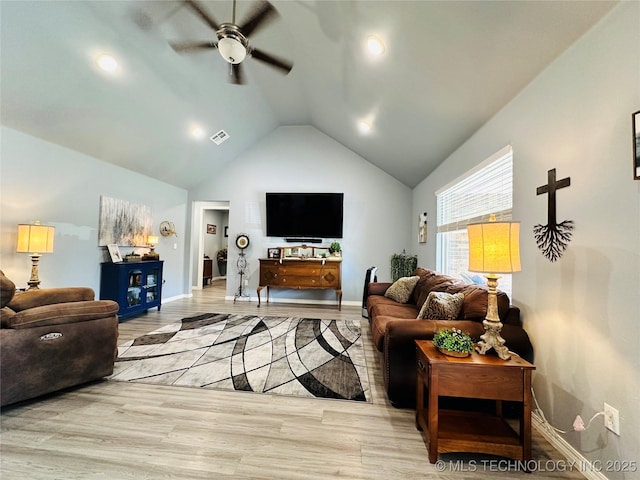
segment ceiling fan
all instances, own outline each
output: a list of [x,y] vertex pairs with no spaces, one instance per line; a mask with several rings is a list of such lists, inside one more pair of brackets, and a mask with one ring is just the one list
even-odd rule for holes
[[243,71],[241,64],[247,57],[251,57],[279,70],[284,74],[288,74],[294,65],[286,60],[280,59],[255,48],[249,43],[249,36],[259,28],[265,25],[271,19],[278,15],[276,10],[268,1],[262,0],[256,2],[246,19],[240,25],[236,24],[236,0],[233,0],[233,10],[232,21],[219,24],[194,0],[183,0],[188,7],[216,32],[217,41],[206,41],[179,43],[171,43],[172,48],[178,52],[190,52],[211,49],[217,49],[224,60],[230,64],[230,82],[237,84],[245,84]]

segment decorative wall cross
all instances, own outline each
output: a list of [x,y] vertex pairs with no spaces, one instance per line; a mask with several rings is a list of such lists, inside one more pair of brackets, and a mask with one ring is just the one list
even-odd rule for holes
[[556,181],[556,169],[548,170],[548,183],[537,188],[537,195],[548,194],[548,225],[542,225],[539,224],[534,227],[534,234],[536,241],[538,247],[546,258],[553,262],[559,259],[566,249],[571,238],[573,227],[573,221],[567,220],[557,223],[556,216],[556,190],[570,186],[570,177]]

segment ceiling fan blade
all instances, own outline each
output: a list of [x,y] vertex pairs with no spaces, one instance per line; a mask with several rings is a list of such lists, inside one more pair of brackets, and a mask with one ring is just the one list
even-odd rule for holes
[[230,81],[231,83],[240,85],[245,84],[244,70],[241,64],[230,64]]
[[257,60],[261,61],[271,66],[281,70],[285,74],[287,74],[292,70],[293,64],[285,60],[277,58],[273,56],[256,49],[252,49],[251,56]]
[[188,42],[174,43],[170,43],[170,46],[177,52],[187,52],[217,48],[217,43],[210,41],[202,41],[198,42]]
[[247,18],[242,25],[239,25],[240,30],[246,38],[259,27],[263,27],[267,24],[269,19],[273,19],[277,14],[277,12],[273,6],[267,1],[261,0],[254,5]]
[[219,24],[206,12],[204,10],[195,0],[184,0],[186,5],[188,6],[195,12],[215,31],[219,30]]

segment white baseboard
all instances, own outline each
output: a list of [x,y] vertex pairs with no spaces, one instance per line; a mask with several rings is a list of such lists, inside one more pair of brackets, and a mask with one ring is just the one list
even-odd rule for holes
[[188,294],[183,294],[165,298],[164,296],[162,299],[162,304],[167,303],[168,303],[181,299],[185,298],[189,298],[193,296],[194,295],[190,293]]
[[608,480],[606,476],[594,465],[588,460],[577,450],[556,432],[549,427],[540,416],[533,412],[532,415],[532,425],[544,438],[570,462],[575,462],[576,465],[580,466],[580,473],[590,480]]

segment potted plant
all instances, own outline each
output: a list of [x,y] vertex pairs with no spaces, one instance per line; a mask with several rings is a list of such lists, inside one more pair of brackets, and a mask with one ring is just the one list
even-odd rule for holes
[[227,264],[227,255],[228,253],[227,248],[224,248],[218,251],[216,256],[217,260],[218,269],[221,276],[226,276]]
[[341,247],[340,243],[336,241],[337,242],[332,242],[329,247],[329,253],[334,256],[340,256],[341,254]]
[[441,329],[437,331],[433,338],[434,345],[443,353],[450,356],[459,357],[466,357],[470,355],[474,347],[471,337],[467,334],[456,328],[449,329]]
[[392,281],[394,282],[400,278],[403,277],[411,276],[413,272],[417,267],[417,255],[407,255],[405,251],[403,250],[402,254],[393,254],[391,258],[391,269]]

